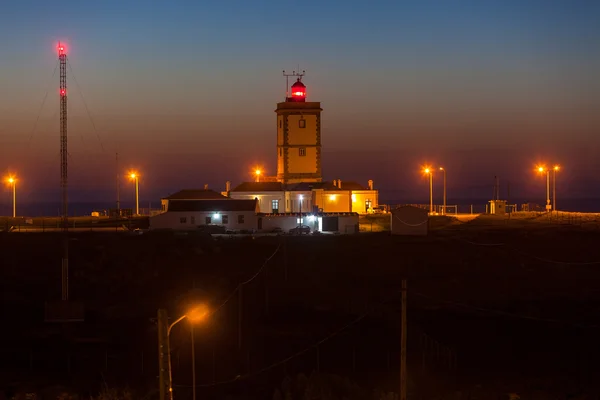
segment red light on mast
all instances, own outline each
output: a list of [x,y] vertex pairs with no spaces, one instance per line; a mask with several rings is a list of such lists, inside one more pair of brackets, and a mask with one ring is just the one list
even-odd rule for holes
[[61,55],[65,55],[66,54],[66,50],[64,45],[63,44],[59,42],[57,48],[59,56]]
[[60,89],[60,94],[61,96],[65,96],[66,94],[66,90],[64,89]]

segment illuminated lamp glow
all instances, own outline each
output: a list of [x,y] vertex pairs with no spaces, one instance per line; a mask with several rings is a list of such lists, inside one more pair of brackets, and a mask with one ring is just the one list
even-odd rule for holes
[[302,200],[303,200],[303,195],[299,195],[299,199]]
[[60,94],[61,96],[65,96],[66,94],[66,90],[64,89],[60,89]]
[[352,202],[356,202],[357,201],[356,194],[352,194],[351,196],[352,200]]
[[315,220],[315,216],[313,215],[309,215],[308,217],[308,221],[313,221]]
[[337,196],[333,194],[329,196],[329,200],[331,201],[335,201],[336,197]]
[[305,92],[302,92],[299,91],[291,93],[295,96],[305,96]]
[[219,219],[219,214],[218,213],[214,213],[213,216],[214,219]]

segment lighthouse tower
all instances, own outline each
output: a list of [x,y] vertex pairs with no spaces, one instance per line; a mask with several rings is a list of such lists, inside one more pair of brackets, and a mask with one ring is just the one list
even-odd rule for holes
[[291,87],[291,95],[286,97],[285,101],[278,103],[275,111],[277,116],[277,180],[283,183],[322,182],[321,161],[321,111],[320,102],[306,102],[306,87],[302,81],[302,75],[294,73],[297,80]]

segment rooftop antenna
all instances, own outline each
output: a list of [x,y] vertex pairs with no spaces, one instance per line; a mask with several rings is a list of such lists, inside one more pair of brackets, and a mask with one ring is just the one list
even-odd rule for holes
[[305,75],[305,71],[303,69],[302,73],[301,73],[294,71],[290,74],[283,70],[283,74],[286,78],[286,102],[289,96],[289,77],[294,76],[292,77],[296,77],[301,81],[303,76]]

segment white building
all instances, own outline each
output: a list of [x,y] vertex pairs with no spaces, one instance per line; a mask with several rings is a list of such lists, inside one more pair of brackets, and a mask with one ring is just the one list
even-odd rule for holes
[[392,235],[428,235],[428,228],[429,214],[428,210],[412,206],[402,206],[391,210],[391,231]]
[[257,214],[259,210],[256,200],[236,200],[224,198],[226,199],[201,200],[195,199],[170,199],[166,211],[158,215],[150,217],[150,229],[192,230],[204,225],[214,225],[221,226],[229,230],[259,230]]
[[220,200],[227,199],[228,197],[209,189],[208,189],[207,184],[204,189],[189,189],[181,190],[173,194],[161,199],[161,211],[164,212],[168,210],[169,202],[171,200]]

